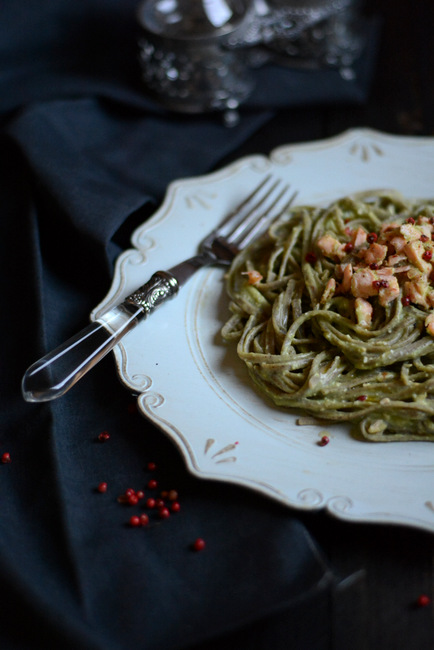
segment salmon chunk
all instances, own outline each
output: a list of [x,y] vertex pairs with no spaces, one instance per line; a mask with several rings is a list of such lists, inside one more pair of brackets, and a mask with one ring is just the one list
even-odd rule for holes
[[430,335],[434,337],[434,314],[432,311],[425,319],[425,326],[427,331]]
[[423,276],[419,277],[404,283],[404,291],[405,295],[409,298],[411,302],[415,304],[420,305],[425,308],[428,308],[427,296],[428,284],[427,279]]
[[387,255],[388,251],[388,247],[382,244],[378,244],[377,242],[370,244],[369,248],[362,251],[360,254],[365,263],[369,265],[374,263],[377,264],[381,264],[385,259]]
[[419,239],[418,241],[412,241],[404,246],[403,250],[407,257],[410,262],[415,266],[423,273],[429,273],[431,269],[431,264],[427,261],[424,260],[425,247]]
[[368,298],[378,294],[378,289],[374,284],[378,279],[376,273],[369,268],[362,268],[356,270],[351,279],[351,292],[354,297],[359,298]]
[[378,294],[379,296],[379,301],[382,306],[386,305],[390,302],[399,297],[400,293],[400,289],[398,281],[395,276],[391,276],[387,281],[387,287],[380,287]]
[[334,260],[341,260],[346,256],[345,249],[345,245],[332,236],[327,234],[319,238],[317,242],[317,246],[325,256]]
[[360,326],[368,329],[372,325],[372,320],[373,308],[371,304],[368,300],[361,298],[355,298],[355,310],[356,318],[357,322]]

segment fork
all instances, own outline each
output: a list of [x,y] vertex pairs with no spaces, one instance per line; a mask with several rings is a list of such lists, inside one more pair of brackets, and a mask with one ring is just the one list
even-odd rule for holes
[[49,401],[63,395],[86,373],[93,367],[130,331],[159,305],[177,294],[179,289],[200,268],[214,264],[229,265],[235,256],[265,230],[270,223],[283,215],[295,198],[296,192],[289,197],[289,186],[267,175],[250,195],[241,202],[201,243],[198,254],[167,270],[154,273],[148,281],[130,295],[119,305],[112,308],[67,341],[29,367],[22,380],[22,392],[25,400],[31,402]]

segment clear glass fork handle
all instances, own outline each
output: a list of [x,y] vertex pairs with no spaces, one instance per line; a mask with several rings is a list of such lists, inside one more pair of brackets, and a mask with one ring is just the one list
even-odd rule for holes
[[[63,395],[86,373],[92,368],[130,331],[143,319],[147,317],[157,306],[178,292],[179,284],[176,278],[169,272],[157,271],[148,282],[128,297],[121,305],[114,307],[57,348],[32,365],[25,373],[22,383],[22,392],[25,400],[31,402],[40,402],[49,401]],[[190,272],[195,272],[193,266]]]

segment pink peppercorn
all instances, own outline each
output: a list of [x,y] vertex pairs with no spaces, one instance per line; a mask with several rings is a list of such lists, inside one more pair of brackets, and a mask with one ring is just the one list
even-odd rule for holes
[[132,527],[136,527],[140,526],[141,522],[140,521],[140,517],[136,515],[132,515],[134,516],[131,516],[129,522]]
[[431,602],[431,600],[429,596],[425,594],[422,594],[418,597],[417,602],[417,606],[420,607],[424,607],[428,606]]
[[108,486],[106,482],[101,482],[98,486],[97,488],[98,492],[103,493],[107,492],[107,490]]
[[205,549],[206,544],[203,538],[197,538],[194,542],[192,546],[193,550],[197,551],[201,551]]
[[9,453],[7,452],[6,452],[2,454],[1,461],[4,464],[10,463],[11,461],[11,457]]
[[384,280],[374,280],[372,284],[374,288],[379,288],[377,289],[383,288],[387,288],[389,285],[388,281]]
[[305,261],[310,264],[314,264],[317,260],[317,257],[315,253],[313,252],[308,252],[305,257]]

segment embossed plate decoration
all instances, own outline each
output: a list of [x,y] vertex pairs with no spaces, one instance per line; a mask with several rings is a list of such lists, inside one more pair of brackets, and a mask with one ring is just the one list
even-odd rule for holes
[[[233,345],[224,344],[219,332],[229,313],[224,287],[224,272],[220,267],[200,271],[173,301],[168,302],[130,333],[114,351],[119,376],[129,389],[138,394],[139,410],[174,441],[181,451],[189,470],[199,477],[230,482],[259,491],[291,507],[306,510],[325,509],[337,517],[351,521],[404,524],[434,532],[434,444],[427,442],[374,443],[353,439],[347,425],[299,426],[296,415],[267,403],[255,391]],[[210,175],[172,182],[160,209],[132,235],[133,247],[118,258],[112,289],[92,314],[93,319],[119,301],[156,271],[167,268],[195,252],[200,239],[270,171],[299,190],[297,202],[324,205],[341,196],[364,190],[395,189],[411,199],[434,196],[434,138],[397,137],[366,129],[349,131],[335,138],[303,144],[281,146],[268,156],[250,156]],[[326,428],[330,441],[326,447],[318,444]]]

